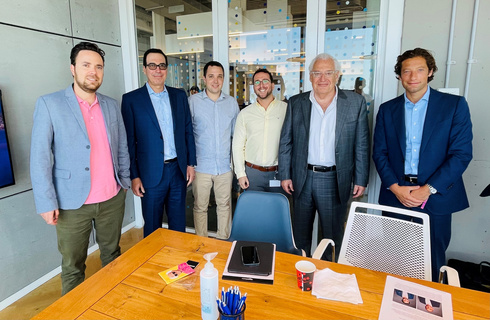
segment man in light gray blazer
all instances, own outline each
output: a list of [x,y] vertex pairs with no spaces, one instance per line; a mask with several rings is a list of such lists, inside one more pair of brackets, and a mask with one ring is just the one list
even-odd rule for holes
[[125,206],[125,189],[130,188],[129,169],[129,157],[127,146],[125,129],[118,104],[115,100],[96,92],[102,83],[104,70],[104,52],[96,44],[82,41],[71,50],[71,71],[75,82],[66,89],[40,97],[36,103],[31,143],[30,171],[37,213],[49,224],[56,225],[58,240],[58,248],[62,256],[62,294],[65,294],[82,282],[85,276],[85,263],[92,223],[95,227],[103,267],[121,255],[119,243]]
[[[369,169],[369,133],[365,98],[353,92],[341,90],[336,87],[339,76],[340,64],[331,56],[324,53],[315,57],[309,68],[312,91],[296,95],[289,100],[281,135],[278,161],[281,184],[286,193],[293,195],[294,210],[293,221],[293,231],[297,246],[310,255],[314,217],[318,210],[323,236],[335,240],[337,257],[342,242],[347,205],[353,184],[353,198],[362,196],[367,185]],[[326,259],[331,258],[327,252]]]

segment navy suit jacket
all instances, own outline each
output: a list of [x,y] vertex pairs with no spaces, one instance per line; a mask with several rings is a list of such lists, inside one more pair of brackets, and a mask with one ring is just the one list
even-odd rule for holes
[[[144,187],[154,187],[159,183],[162,177],[164,164],[164,141],[152,103],[146,85],[123,95],[122,102],[122,114],[126,128],[130,161],[130,179],[141,178]],[[185,179],[188,165],[196,165],[196,154],[192,123],[187,96],[183,90],[167,86],[171,107],[176,151],[179,167]]]
[[[366,104],[364,97],[351,91],[339,90],[337,98],[337,108],[335,134],[335,154],[337,181],[337,185],[341,202],[345,203],[350,199],[352,183],[362,186],[367,186],[369,170],[369,134]],[[308,152],[311,114],[312,110],[312,104],[309,98],[311,90],[294,96],[289,100],[285,118],[281,133],[278,161],[278,167],[279,179],[284,180],[292,179],[294,190],[293,197],[298,198],[303,188],[306,180],[308,160]]]
[[[450,214],[470,207],[463,182],[462,175],[472,158],[472,127],[468,105],[464,97],[439,92],[431,88],[424,126],[419,158],[418,175],[418,185],[430,184],[439,192],[430,196],[424,211],[434,214]],[[378,203],[398,207],[404,207],[388,188],[393,184],[405,185],[404,180],[404,173],[406,146],[405,113],[405,105],[404,94],[381,105],[377,117],[374,135],[373,158],[382,183]],[[414,209],[422,211],[419,207]]]

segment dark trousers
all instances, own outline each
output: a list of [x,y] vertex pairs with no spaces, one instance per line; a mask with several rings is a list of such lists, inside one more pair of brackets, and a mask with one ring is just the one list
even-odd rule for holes
[[281,193],[287,195],[281,186],[277,187],[270,187],[270,180],[274,180],[277,179],[275,171],[263,172],[257,169],[251,168],[245,165],[245,170],[247,177],[249,181],[249,187],[244,191],[261,191],[268,192]]
[[62,256],[62,270],[61,274],[62,286],[62,295],[67,293],[85,280],[85,274],[87,253],[90,235],[92,230],[92,225],[95,229],[96,240],[99,246],[101,263],[103,267],[111,262],[121,254],[119,243],[125,207],[125,192],[122,188],[117,195],[110,199],[101,203],[89,204],[84,204],[81,208],[73,210],[60,210],[59,218],[56,227],[58,242],[58,249]]
[[[451,214],[438,215],[430,213],[427,211],[419,208],[407,208],[400,204],[399,208],[410,209],[429,214],[431,244],[431,249],[432,281],[438,282],[439,278],[439,271],[442,266],[446,264],[446,257],[445,253],[450,242],[451,234],[451,224],[452,218]],[[417,223],[421,223],[420,219],[416,218],[412,219],[395,213],[383,212],[383,216],[387,216],[399,219],[412,221]]]
[[143,217],[145,222],[144,229],[144,238],[162,226],[164,208],[168,218],[168,226],[170,230],[185,232],[186,216],[185,217],[186,180],[183,176],[177,161],[164,165],[163,175],[158,185],[150,188],[143,186],[145,190],[144,196],[141,198]]
[[[336,172],[315,172],[308,170],[305,184],[301,193],[294,201],[293,229],[295,241],[298,248],[305,250],[307,256],[311,256],[311,250],[313,226],[316,211],[318,211],[323,238],[331,238],[335,243],[336,260],[340,251],[344,232],[344,226],[346,214],[346,204],[341,204],[338,192],[337,183]],[[331,251],[326,249],[323,259],[331,260]]]

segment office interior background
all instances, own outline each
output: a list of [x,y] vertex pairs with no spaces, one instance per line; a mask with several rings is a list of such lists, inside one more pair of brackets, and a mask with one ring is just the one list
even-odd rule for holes
[[[364,78],[363,94],[368,102],[370,124],[372,128],[379,105],[403,92],[393,72],[396,57],[405,50],[420,47],[432,50],[439,68],[431,85],[434,89],[447,88],[466,96],[470,106],[474,137],[474,156],[464,176],[471,207],[453,215],[452,240],[446,256],[476,262],[489,259],[490,237],[489,198],[480,198],[479,194],[490,181],[489,109],[486,88],[490,65],[488,57],[490,46],[486,32],[490,27],[490,2],[475,0],[236,0],[58,0],[15,1],[0,0],[0,86],[3,96],[3,109],[8,131],[16,185],[0,188],[0,310],[59,273],[61,259],[57,249],[55,229],[36,215],[29,174],[29,154],[33,112],[36,99],[41,95],[64,89],[73,82],[69,67],[69,53],[74,44],[84,40],[96,42],[106,53],[105,78],[99,91],[120,101],[122,94],[138,87],[146,81],[142,71],[142,52],[151,47],[160,47],[169,57],[167,84],[187,90],[194,85],[202,86],[202,69],[209,60],[219,60],[225,67],[225,75],[230,81],[222,90],[235,97],[241,107],[255,102],[251,81],[252,74],[258,68],[265,67],[274,73],[274,96],[283,99],[311,89],[308,73],[309,62],[319,53],[328,52],[340,60],[342,76],[339,88],[353,90],[356,78]],[[140,206],[132,196],[127,196],[124,231],[141,223]],[[368,194],[363,201],[376,202],[380,183],[372,164]]]

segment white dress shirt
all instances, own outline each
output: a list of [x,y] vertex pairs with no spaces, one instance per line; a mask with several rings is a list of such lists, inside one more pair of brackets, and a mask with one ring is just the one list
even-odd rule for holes
[[336,89],[336,93],[334,98],[324,113],[322,109],[316,100],[313,91],[310,92],[310,100],[312,103],[312,107],[310,121],[309,141],[308,150],[308,163],[313,165],[332,166],[336,165],[335,160],[335,135],[338,87]]

